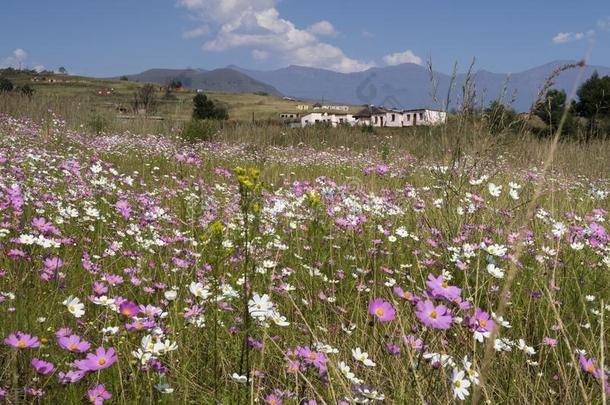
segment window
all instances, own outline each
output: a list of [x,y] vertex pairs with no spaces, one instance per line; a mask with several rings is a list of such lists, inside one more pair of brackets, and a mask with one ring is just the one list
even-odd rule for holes
[[419,113],[419,116],[420,120],[423,120],[424,117],[423,116],[424,114],[423,113]]
[[411,115],[409,114],[407,114],[407,121],[409,121],[410,123],[411,119]]
[[374,123],[377,124],[378,122],[378,118],[376,115],[374,118]]
[[392,113],[392,122],[395,122],[395,118],[396,118],[394,113],[393,115]]

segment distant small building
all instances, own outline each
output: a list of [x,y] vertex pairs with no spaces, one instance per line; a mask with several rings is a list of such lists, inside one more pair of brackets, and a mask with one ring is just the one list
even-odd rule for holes
[[301,104],[296,106],[297,110],[304,111],[306,111],[310,109],[310,107],[309,105]]
[[291,101],[295,101],[295,99],[291,97],[285,96],[284,95],[283,100]]
[[283,120],[292,119],[297,119],[299,118],[299,114],[297,113],[290,113],[286,112],[284,113],[280,113],[279,115],[280,119],[285,119]]

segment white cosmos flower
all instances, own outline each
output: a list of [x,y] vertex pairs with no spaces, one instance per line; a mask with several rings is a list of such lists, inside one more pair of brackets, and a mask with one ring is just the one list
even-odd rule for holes
[[84,305],[78,298],[73,296],[69,296],[66,300],[63,301],[63,304],[67,307],[69,312],[77,318],[81,317],[85,314]]
[[487,265],[486,269],[489,274],[496,278],[500,279],[504,278],[504,274],[505,274],[503,270],[496,266],[492,263],[491,263]]
[[246,383],[247,381],[247,377],[244,375],[240,375],[236,373],[234,373],[229,377],[234,381],[242,383]]
[[253,297],[249,300],[248,305],[249,312],[251,316],[260,320],[264,320],[269,314],[273,306],[269,296],[265,294],[261,296],[257,293],[254,293]]
[[364,365],[368,367],[375,367],[376,363],[372,361],[369,357],[369,355],[367,352],[363,352],[360,347],[356,347],[358,348],[352,349],[352,354],[355,360],[360,362]]
[[169,290],[164,292],[164,296],[168,301],[172,301],[176,299],[177,297],[177,291],[175,290]]
[[204,300],[208,298],[211,294],[208,288],[203,286],[203,284],[199,282],[193,282],[189,285],[189,289],[191,293],[195,296]]
[[494,244],[489,246],[486,249],[489,254],[493,256],[501,257],[505,255],[507,251],[507,249],[504,245]]
[[468,388],[471,384],[470,380],[465,377],[465,371],[454,368],[452,373],[451,378],[453,389],[453,397],[458,398],[463,401],[469,395]]
[[501,185],[496,185],[493,183],[488,183],[488,190],[491,196],[496,197],[496,198],[500,196],[503,188]]

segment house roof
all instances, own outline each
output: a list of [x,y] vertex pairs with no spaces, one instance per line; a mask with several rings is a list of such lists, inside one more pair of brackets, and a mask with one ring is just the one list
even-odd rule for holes
[[373,106],[368,106],[363,109],[354,115],[355,118],[366,118],[375,115],[385,114],[389,111],[385,109]]

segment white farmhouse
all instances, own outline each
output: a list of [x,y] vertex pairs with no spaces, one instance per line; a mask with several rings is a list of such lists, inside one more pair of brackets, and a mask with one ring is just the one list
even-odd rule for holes
[[447,113],[443,111],[434,110],[426,109],[418,109],[416,110],[407,110],[402,112],[403,118],[403,126],[412,126],[425,125],[432,126],[442,124],[446,122],[447,117]]
[[301,117],[301,127],[305,127],[309,125],[324,124],[331,125],[335,127],[339,125],[350,125],[352,126],[356,124],[356,120],[352,114],[340,113],[312,112]]
[[427,109],[408,110],[404,111],[400,110],[387,109],[373,106],[369,106],[354,115],[359,125],[370,125],[376,127],[401,127],[427,125],[437,125],[446,122],[447,113],[445,112]]

